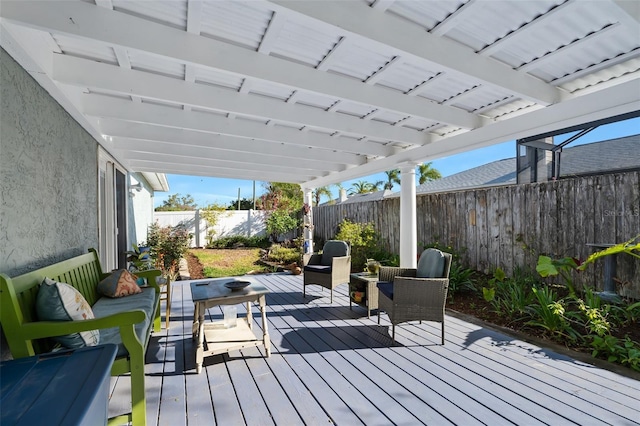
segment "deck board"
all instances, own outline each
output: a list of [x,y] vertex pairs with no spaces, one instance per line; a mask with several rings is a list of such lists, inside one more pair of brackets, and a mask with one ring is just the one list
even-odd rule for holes
[[[384,313],[378,326],[376,316],[366,318],[366,310],[357,306],[349,309],[346,284],[334,290],[334,303],[330,304],[330,293],[315,286],[307,287],[307,298],[301,297],[302,277],[285,274],[255,276],[271,291],[267,296],[267,321],[272,345],[270,358],[266,358],[263,347],[248,348],[206,358],[200,375],[195,373],[195,343],[190,335],[194,308],[187,282],[176,282],[173,286],[172,314],[169,328],[153,335],[146,355],[148,425],[390,425],[450,424],[463,425],[486,424],[494,425],[587,424],[640,425],[640,383],[633,374],[621,375],[451,316],[446,317],[446,345],[440,345],[440,325],[433,323],[408,323],[396,327],[396,345],[391,346],[390,325]],[[129,379],[125,376],[111,380],[110,415],[127,412]],[[254,331],[260,336],[262,326],[258,306],[252,305]],[[206,312],[206,320],[222,319],[221,309],[214,307]],[[246,313],[244,306],[239,304],[239,316]]]

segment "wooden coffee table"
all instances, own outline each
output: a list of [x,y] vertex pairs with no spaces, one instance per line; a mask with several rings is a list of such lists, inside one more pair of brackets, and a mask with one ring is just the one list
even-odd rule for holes
[[[370,318],[371,310],[378,309],[378,290],[376,285],[379,280],[378,275],[364,272],[362,273],[354,273],[350,274],[349,290],[350,310],[353,302],[354,303],[367,309],[368,318]],[[354,291],[364,292],[364,294],[361,300],[356,301],[352,295]]]
[[[266,357],[270,357],[270,343],[267,326],[266,313],[266,301],[265,294],[270,293],[268,289],[251,277],[239,277],[192,281],[190,285],[194,306],[194,317],[192,329],[193,338],[198,342],[196,350],[196,372],[201,373],[204,357],[250,347],[264,345],[266,353]],[[237,319],[236,326],[231,328],[224,328],[224,321],[205,322],[204,318],[206,309],[221,305],[234,305],[247,302],[247,317]],[[257,338],[252,328],[251,302],[258,302],[260,307],[262,319],[262,338]],[[226,283],[239,280],[249,281],[250,285],[240,290],[232,290],[226,287]]]

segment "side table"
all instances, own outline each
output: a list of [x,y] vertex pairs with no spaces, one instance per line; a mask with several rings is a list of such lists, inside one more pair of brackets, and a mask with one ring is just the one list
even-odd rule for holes
[[[192,330],[193,338],[197,340],[196,357],[196,372],[201,373],[204,357],[250,347],[264,345],[266,356],[270,357],[270,343],[267,326],[266,313],[266,295],[270,291],[261,284],[256,282],[254,278],[242,277],[243,282],[248,280],[251,284],[241,290],[231,290],[224,285],[229,282],[238,280],[234,278],[225,278],[202,281],[195,281],[190,283],[192,298],[194,305],[194,317]],[[204,317],[206,309],[216,306],[225,305],[234,305],[247,302],[247,318],[238,318],[236,326],[231,328],[225,328],[223,321],[205,323]],[[253,322],[251,308],[251,302],[258,302],[260,307],[262,320],[262,339],[256,337],[252,328]]]
[[[367,272],[363,272],[361,273],[354,273],[350,274],[349,291],[350,309],[352,308],[352,304],[354,303],[367,309],[368,318],[370,318],[371,310],[378,309],[378,290],[376,285],[379,280],[378,274],[371,274]],[[356,293],[364,293],[358,298]]]

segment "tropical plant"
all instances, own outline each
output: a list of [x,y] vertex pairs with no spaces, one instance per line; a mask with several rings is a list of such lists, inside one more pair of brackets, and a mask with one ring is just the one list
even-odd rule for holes
[[360,194],[364,194],[369,193],[374,191],[373,186],[371,183],[361,180],[356,182],[352,183],[351,188],[349,191],[350,196],[351,195]]
[[387,181],[384,185],[384,189],[387,190],[392,190],[395,183],[396,184],[400,185],[401,184],[400,175],[400,170],[398,169],[394,169],[389,171],[385,171],[385,173],[387,177]]
[[531,314],[532,318],[526,324],[542,328],[549,336],[558,340],[567,339],[571,341],[576,341],[580,335],[572,328],[570,323],[565,316],[565,303],[563,299],[558,300],[557,293],[549,287],[545,286],[538,288],[531,288],[537,302],[527,307],[527,311]]
[[317,206],[320,204],[322,196],[326,196],[330,201],[332,197],[332,193],[328,185],[316,188],[313,192],[313,197],[314,205]]
[[442,177],[441,173],[436,169],[432,167],[432,162],[427,163],[423,163],[418,166],[419,176],[419,184],[422,184],[426,182],[436,180]]
[[145,246],[138,246],[135,242],[132,246],[133,250],[126,252],[127,256],[127,261],[131,262],[129,268],[131,272],[141,271],[148,270],[153,268],[153,261],[150,255],[150,248]]
[[572,271],[584,271],[588,265],[603,257],[623,253],[625,253],[640,259],[640,234],[630,240],[596,252],[590,255],[583,263],[577,259],[572,257],[565,257],[557,259],[552,259],[551,257],[542,255],[538,257],[538,262],[536,269],[542,277],[555,276],[559,275],[564,280],[567,287],[572,295],[577,294],[573,282]]

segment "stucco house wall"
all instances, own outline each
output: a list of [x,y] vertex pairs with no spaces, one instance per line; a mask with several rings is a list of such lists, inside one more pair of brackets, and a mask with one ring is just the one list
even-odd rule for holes
[[0,49],[0,88],[1,92],[0,135],[0,271],[9,275],[17,275],[85,252],[98,244],[97,169],[97,142],[18,64],[5,51]]
[[[4,50],[0,50],[0,271],[12,277],[85,252],[98,244],[97,169],[97,142],[18,64]],[[8,357],[7,345],[2,343],[2,360]]]

